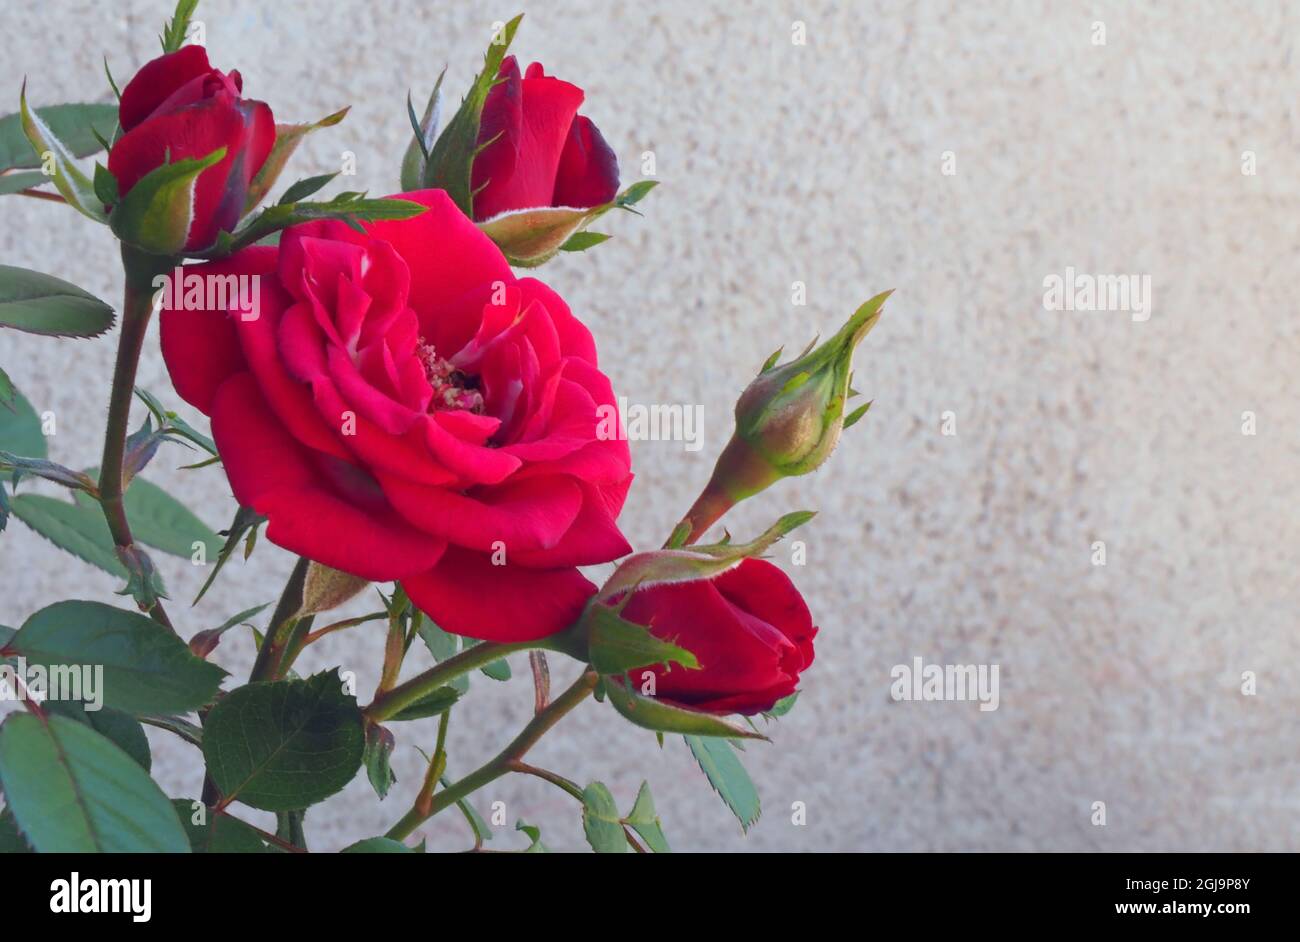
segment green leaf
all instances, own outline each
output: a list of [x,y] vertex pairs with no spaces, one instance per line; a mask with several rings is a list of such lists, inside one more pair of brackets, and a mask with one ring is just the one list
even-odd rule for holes
[[36,166],[40,166],[42,156],[48,152],[53,158],[53,183],[69,204],[90,218],[98,222],[107,221],[103,206],[99,201],[90,180],[75,162],[75,153],[45,121],[41,111],[29,108],[26,98],[26,82],[24,81],[20,95],[20,111],[22,128],[38,158]]
[[248,684],[227,695],[209,712],[205,726],[203,750],[209,771],[223,796],[264,810],[287,811],[305,808],[343,789],[361,767],[364,751],[363,719],[354,697],[343,692],[343,684],[336,670],[316,675],[310,679]]
[[43,705],[46,712],[64,716],[85,724],[118,746],[148,773],[151,768],[152,757],[149,743],[141,723],[129,714],[106,707],[96,710],[88,710],[83,702],[71,700],[46,700]]
[[25,657],[30,664],[103,668],[102,692],[104,705],[133,714],[159,714],[182,713],[210,703],[225,673],[221,668],[195,657],[181,639],[144,615],[97,602],[69,600],[49,605],[30,616],[9,643],[8,651]]
[[10,471],[15,484],[21,477],[28,476],[39,477],[70,488],[93,494],[97,492],[97,485],[89,476],[45,459],[24,458],[0,449],[0,471]]
[[417,853],[415,849],[409,847],[396,840],[385,837],[374,837],[359,841],[343,849],[340,853]]
[[436,663],[440,663],[458,652],[459,645],[457,637],[443,630],[426,617],[417,629],[417,633],[430,652]]
[[694,654],[678,645],[657,638],[645,627],[622,618],[614,609],[598,602],[589,605],[581,619],[587,630],[589,663],[601,674],[620,675],[637,668],[653,665],[677,663],[688,669],[698,669],[699,663]]
[[650,180],[644,180],[633,184],[626,189],[615,198],[614,203],[619,208],[627,208],[639,202],[652,190],[658,185],[658,181]]
[[284,204],[297,202],[305,199],[318,191],[340,174],[336,172],[314,176],[300,180],[290,186],[284,193],[278,202]]
[[611,238],[608,234],[590,231],[580,231],[575,233],[560,246],[560,251],[569,252],[582,252]]
[[713,788],[740,821],[743,830],[747,831],[757,820],[761,812],[760,800],[756,788],[728,741],[720,738],[703,738],[696,736],[686,736],[686,741]]
[[522,18],[521,14],[507,22],[498,40],[489,45],[482,69],[453,117],[432,147],[424,174],[423,186],[443,189],[470,219],[474,219],[471,174],[474,157],[477,153],[482,111],[489,92],[497,80],[498,73]]
[[610,702],[619,713],[635,725],[659,732],[669,732],[709,737],[767,739],[763,735],[748,728],[737,726],[717,715],[694,710],[659,700],[642,696],[632,691],[625,683],[609,678],[605,686],[605,692]]
[[624,820],[646,843],[650,850],[656,853],[670,853],[671,849],[662,830],[661,823],[656,811],[648,782],[643,782],[632,810]]
[[114,321],[114,311],[112,307],[76,286],[50,275],[6,265],[0,265],[0,327],[8,327],[31,333],[63,337],[96,337],[110,329]]
[[306,136],[318,129],[334,126],[341,122],[350,110],[350,106],[339,110],[313,123],[303,124],[277,124],[275,141],[270,154],[251,182],[243,211],[249,213],[264,199],[279,177],[292,153]]
[[189,852],[189,842],[171,804],[161,790],[127,754],[88,726],[56,714],[45,722],[30,713],[9,715],[0,729],[0,776],[7,804],[31,845],[39,852],[72,853]]
[[755,540],[744,544],[726,543],[642,552],[626,558],[597,594],[597,600],[608,600],[625,592],[657,585],[714,578],[748,558],[759,556],[780,539],[815,516],[814,512],[802,511],[787,514]]
[[480,669],[483,674],[491,679],[504,682],[511,678],[512,672],[508,661],[502,658],[489,663]]
[[[11,413],[14,413],[14,402],[17,395],[17,391],[7,373],[2,369],[0,369],[0,408]],[[4,421],[1,417],[0,421]]]
[[[75,158],[90,156],[103,149],[95,133],[96,129],[107,134],[116,127],[118,107],[114,104],[100,103],[70,103],[37,108],[34,113]],[[18,169],[35,170],[41,166],[41,159],[24,132],[21,113],[13,113],[0,119],[0,170]]]
[[48,442],[42,431],[41,421],[32,405],[21,393],[11,387],[13,397],[6,405],[0,404],[0,450],[34,459],[45,459],[48,453]]
[[228,149],[221,147],[201,158],[186,158],[156,167],[139,180],[113,209],[109,217],[110,226],[119,239],[148,253],[163,256],[176,254],[184,248],[193,222],[195,184],[202,172],[223,160]]
[[188,799],[174,799],[172,804],[190,843],[192,853],[266,853],[270,850],[262,837],[248,824],[227,814],[216,814],[201,802]]
[[27,172],[19,172],[0,176],[0,195],[8,195],[20,192],[24,190],[37,188],[49,182],[51,178],[38,171],[29,171]]
[[215,444],[211,438],[197,431],[174,412],[164,408],[157,398],[141,387],[135,387],[134,393],[149,409],[161,432],[166,431],[169,435],[173,433],[205,450],[211,455],[216,456],[217,452]]
[[846,416],[843,422],[843,429],[848,429],[858,422],[868,411],[871,407],[874,401],[874,399],[858,407]]
[[359,230],[361,221],[401,220],[418,216],[428,208],[413,201],[395,198],[366,198],[365,193],[343,192],[326,201],[286,203],[267,207],[233,234],[221,233],[216,244],[211,250],[194,254],[200,257],[211,258],[224,257],[286,228],[305,222],[328,219],[340,220]]
[[583,791],[583,826],[588,842],[596,853],[622,853],[628,850],[626,838],[616,804],[607,786],[597,781],[588,785]]
[[143,723],[172,733],[192,745],[201,746],[202,740],[202,729],[199,725],[181,717],[175,716],[142,715],[141,719]]
[[441,87],[446,71],[445,67],[438,77],[422,117],[417,119],[409,94],[407,99],[408,115],[412,126],[413,138],[404,155],[400,175],[401,190],[407,192],[422,188],[424,171],[440,120],[441,104]]
[[548,848],[541,842],[541,832],[538,827],[527,824],[524,820],[520,819],[516,824],[516,830],[523,832],[530,838],[530,846],[523,851],[523,853],[545,853],[549,852]]
[[397,779],[390,766],[391,755],[395,747],[395,739],[391,731],[375,723],[367,723],[365,727],[365,749],[363,759],[368,778],[378,797],[383,800]]
[[0,813],[0,854],[19,853],[30,853],[34,852],[19,829],[12,812],[6,809]]
[[[132,479],[123,497],[124,508],[136,541],[181,558],[191,559],[196,550],[195,543],[203,545],[204,559],[214,558],[222,551],[223,543],[216,533],[181,503],[161,488],[147,480],[137,476]],[[85,506],[95,507],[94,499],[85,494],[76,494],[76,500]],[[93,478],[98,479],[99,468],[91,468],[86,471]]]
[[126,580],[129,574],[115,553],[114,544],[102,514],[98,508],[75,504],[44,495],[24,494],[12,498],[11,505],[12,513],[30,528],[60,548],[114,576]]
[[[477,842],[483,842],[492,840],[494,836],[492,830],[482,818],[468,799],[461,799],[456,803],[474,833]],[[450,778],[444,775],[439,779],[441,786],[445,789],[452,785]]]
[[[217,559],[212,571],[201,588],[192,604],[197,604],[212,585],[217,575],[224,566],[245,534],[251,539],[256,532],[256,528],[266,519],[249,508],[239,506],[230,527],[224,531],[226,538],[218,553]],[[251,546],[247,546],[244,556],[246,560],[251,553]]]

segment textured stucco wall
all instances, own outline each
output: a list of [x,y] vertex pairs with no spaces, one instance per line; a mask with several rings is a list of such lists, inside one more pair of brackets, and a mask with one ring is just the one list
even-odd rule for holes
[[[832,329],[867,295],[897,287],[881,325],[860,350],[857,386],[877,404],[818,475],[784,483],[735,513],[731,531],[749,535],[786,509],[817,507],[804,568],[776,552],[811,601],[822,632],[799,706],[746,756],[767,813],[746,839],[676,740],[660,754],[652,738],[591,703],[536,749],[535,760],[583,781],[600,776],[626,805],[647,777],[676,848],[727,850],[912,849],[1300,849],[1300,685],[1297,353],[1296,260],[1300,242],[1300,137],[1295,108],[1300,7],[1283,3],[1050,4],[670,2],[529,4],[516,51],[587,87],[587,106],[634,179],[648,149],[664,185],[645,202],[646,218],[610,222],[616,241],[542,271],[595,330],[605,368],[631,401],[703,404],[705,447],[691,454],[672,441],[635,444],[637,479],[623,522],[636,546],[656,546],[703,482],[728,430],[733,397],[771,350]],[[444,62],[453,99],[466,87],[493,21],[512,15],[515,5],[205,2],[201,12],[215,64],[242,69],[249,94],[271,101],[280,119],[311,119],[351,102],[347,122],[312,139],[292,165],[295,177],[336,169],[344,149],[358,157],[352,189],[391,192],[408,131],[403,98],[425,93]],[[165,4],[61,1],[10,9],[0,49],[12,107],[24,73],[36,104],[103,95],[102,51],[121,80],[155,51]],[[96,462],[114,342],[58,342],[0,333],[0,361],[35,404],[59,417],[52,456],[75,467]],[[119,292],[113,245],[93,224],[51,205],[7,197],[0,204],[0,260],[64,276],[109,299]],[[16,624],[37,607],[69,595],[113,601],[114,580],[73,562],[15,522],[0,539],[0,622]],[[309,832],[322,849],[382,831],[409,801],[434,732],[431,721],[400,727],[396,792],[379,805],[363,778],[308,816]],[[202,576],[182,561],[159,558],[187,634],[276,595],[291,558],[265,544],[246,568],[234,563],[198,609],[186,608]],[[476,678],[473,709],[458,708],[450,737],[453,774],[490,756],[532,709],[525,659],[508,685]],[[999,663],[1002,705],[891,702],[889,669],[918,655],[933,663]],[[1151,275],[1152,317],[1044,311],[1042,279],[1065,270]],[[573,801],[542,782],[504,781],[481,795],[536,823],[557,847],[582,845]],[[233,508],[220,471],[174,471],[186,457],[166,450],[149,472],[220,528]],[[312,648],[303,669],[342,664],[372,690],[383,640],[371,625]],[[170,794],[196,794],[200,779],[187,746],[153,734],[157,775]],[[436,847],[461,846],[464,823],[448,815],[425,830]],[[252,643],[232,635],[218,654],[236,675],[248,671]],[[151,341],[140,381],[166,396],[166,374]],[[1090,565],[1092,541],[1107,542],[1108,566]],[[1107,802],[1108,826],[1090,825],[1090,804]],[[1258,673],[1258,696],[1238,692],[1244,670]],[[791,802],[807,803],[807,826],[791,826]],[[808,305],[791,305],[791,282],[806,282]],[[1245,410],[1258,415],[1258,435],[1240,434]],[[1257,154],[1257,176],[1240,172],[1244,150]],[[807,45],[791,43],[793,21],[807,24]],[[940,434],[944,411],[955,413],[956,436]],[[956,175],[941,173],[942,152],[955,153]],[[1093,45],[1093,21],[1105,22],[1106,45]]]

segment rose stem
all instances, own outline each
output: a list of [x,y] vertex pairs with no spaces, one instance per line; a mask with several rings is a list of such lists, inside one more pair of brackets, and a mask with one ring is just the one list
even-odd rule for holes
[[363,711],[370,721],[379,723],[390,718],[423,698],[434,690],[464,673],[487,664],[513,652],[542,646],[540,640],[526,642],[502,643],[485,642],[475,645],[444,661],[434,667],[379,695]]
[[[512,771],[512,764],[522,759],[529,749],[564,716],[588,697],[594,689],[598,680],[597,672],[588,669],[568,688],[539,714],[535,715],[518,736],[498,755],[480,768],[433,796],[427,807],[427,812],[414,807],[390,829],[386,836],[395,840],[401,840],[408,836],[423,822],[483,786]],[[471,652],[486,645],[480,645],[470,649]]]
[[[287,641],[283,636],[288,633],[284,623],[292,621],[302,603],[302,593],[309,561],[301,556],[288,579],[270,622],[250,675],[249,682],[274,680],[283,648]],[[220,802],[220,794],[210,773],[206,769],[201,796],[204,803],[210,806]],[[206,719],[206,710],[200,713],[201,722]]]
[[[123,244],[122,255],[125,278],[124,299],[119,341],[112,383],[105,442],[100,468],[99,499],[109,530],[117,547],[127,550],[134,544],[123,501],[123,464],[130,410],[137,368],[152,311],[153,277],[170,269],[173,260],[142,253]],[[157,621],[175,633],[175,629],[161,602],[157,600],[148,613]]]
[[297,623],[296,615],[302,605],[305,580],[310,561],[304,557],[299,557],[276,606],[249,678],[250,683],[275,679],[279,670],[281,658],[288,644],[292,626]]
[[[551,783],[569,794],[581,803],[585,803],[584,790],[574,782],[552,771],[530,765],[519,760],[515,760],[509,763],[509,771],[530,775]],[[633,836],[629,827],[624,823],[623,830],[628,843],[637,853],[646,853],[644,849]]]

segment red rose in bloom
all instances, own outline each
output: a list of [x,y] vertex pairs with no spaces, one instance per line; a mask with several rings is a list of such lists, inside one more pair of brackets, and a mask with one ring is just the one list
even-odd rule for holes
[[241,99],[242,79],[237,71],[226,74],[210,67],[204,47],[188,46],[147,63],[122,90],[118,117],[123,133],[109,153],[108,168],[116,178],[120,194],[124,197],[139,180],[166,162],[205,157],[224,146],[227,152],[222,160],[201,173],[195,185],[192,221],[184,249],[197,250],[211,246],[220,230],[232,231],[242,215],[250,182],[268,158],[277,136],[272,111],[264,102]]
[[483,108],[478,141],[481,146],[494,139],[474,160],[471,186],[478,192],[474,199],[474,215],[480,221],[510,210],[557,206],[588,208],[613,200],[618,188],[618,159],[593,123],[577,113],[585,97],[581,88],[545,74],[540,63],[532,63],[522,79],[514,56],[506,57],[498,74],[503,80],[490,91]]
[[575,620],[594,587],[574,567],[613,560],[631,549],[615,523],[631,480],[627,442],[597,435],[599,408],[613,409],[614,393],[598,367],[592,337],[559,296],[537,279],[517,279],[498,250],[441,190],[401,194],[430,208],[418,217],[368,225],[364,235],[337,221],[309,223],[284,231],[279,247],[252,247],[220,262],[189,266],[186,274],[260,276],[259,310],[163,311],[162,350],[178,393],[212,419],[212,431],[236,499],[269,518],[267,536],[275,543],[318,562],[375,581],[399,580],[416,605],[448,631],[494,641],[531,640],[560,630]]
[[[795,692],[800,673],[814,661],[813,639],[817,631],[806,603],[787,575],[769,561],[748,559],[715,579],[656,586],[636,592],[621,613],[625,619],[647,626],[655,636],[672,641],[692,652],[701,664],[699,670],[647,668],[655,673],[655,697],[707,712],[753,714],[769,710],[777,701]],[[642,690],[643,669],[629,673],[633,690]]]

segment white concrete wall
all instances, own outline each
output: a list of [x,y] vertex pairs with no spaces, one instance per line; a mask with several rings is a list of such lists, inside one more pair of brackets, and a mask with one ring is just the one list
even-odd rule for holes
[[[638,442],[625,530],[638,546],[656,546],[702,484],[728,431],[733,398],[771,350],[829,331],[871,293],[899,289],[858,356],[858,386],[876,405],[819,474],[781,484],[735,513],[731,531],[749,535],[789,508],[822,510],[805,532],[810,564],[790,568],[822,627],[801,703],[747,758],[767,813],[746,839],[676,740],[665,749],[593,703],[538,747],[536,760],[582,781],[601,777],[627,805],[643,777],[651,781],[670,839],[679,850],[1296,849],[1300,846],[1300,649],[1296,261],[1300,243],[1300,135],[1295,108],[1300,8],[1291,3],[747,3],[676,0],[669,3],[529,3],[516,51],[587,88],[587,106],[634,178],[643,150],[654,150],[661,187],[645,201],[646,219],[613,219],[614,241],[542,271],[595,330],[605,368],[631,401],[703,403],[705,448],[687,455],[679,443]],[[358,155],[352,189],[391,192],[408,138],[405,92],[425,93],[444,62],[453,99],[471,78],[493,20],[509,18],[515,4],[205,1],[201,11],[215,65],[242,70],[249,94],[270,101],[280,119],[314,119],[350,102],[347,122],[312,139],[292,165],[296,177],[336,169],[343,149]],[[1,62],[11,111],[24,73],[36,104],[105,95],[101,52],[122,81],[156,50],[166,4],[55,1],[8,10]],[[57,341],[0,333],[0,361],[36,405],[59,416],[52,456],[75,467],[97,461],[114,341]],[[0,203],[0,260],[60,275],[110,299],[120,290],[113,246],[103,230],[55,206],[6,196]],[[0,622],[17,624],[34,609],[67,595],[113,601],[114,580],[77,564],[15,523],[0,538]],[[410,801],[433,730],[430,721],[401,727],[396,791],[381,806],[362,777],[308,817],[313,845],[327,849],[382,831]],[[187,608],[201,576],[182,561],[160,559],[186,634],[276,595],[292,559],[266,544],[246,567],[234,563],[198,609]],[[457,708],[450,737],[453,774],[493,754],[532,709],[524,659],[507,685],[476,678],[474,706]],[[1001,708],[983,714],[971,703],[892,703],[889,668],[918,656],[934,662],[1000,664]],[[1042,281],[1065,270],[1151,275],[1154,308],[1144,323],[1122,313],[1045,312]],[[537,780],[507,781],[484,792],[560,847],[582,846],[573,800]],[[170,449],[148,471],[220,528],[233,508],[220,471],[175,471],[189,456]],[[383,642],[374,624],[324,641],[303,660],[307,670],[342,663],[372,690]],[[196,794],[201,774],[189,747],[154,735],[157,775],[172,795]],[[425,829],[435,847],[460,847],[464,824],[450,814]],[[247,673],[252,643],[230,635],[218,656],[236,675]],[[141,367],[142,384],[172,400],[155,342]],[[1090,825],[1091,803],[1107,802],[1108,826]],[[789,823],[792,801],[808,804],[807,827]],[[1090,565],[1092,541],[1107,542],[1108,565]],[[1245,670],[1258,673],[1258,696],[1238,692]],[[794,280],[807,283],[807,307],[789,303]],[[1241,174],[1242,151],[1257,153],[1258,175]],[[939,434],[943,411],[956,413],[956,436]],[[1240,434],[1245,410],[1257,413],[1258,435]],[[807,23],[807,46],[791,44],[793,21]],[[956,154],[956,175],[941,174],[942,152]],[[1106,45],[1093,46],[1093,21],[1105,22]]]

